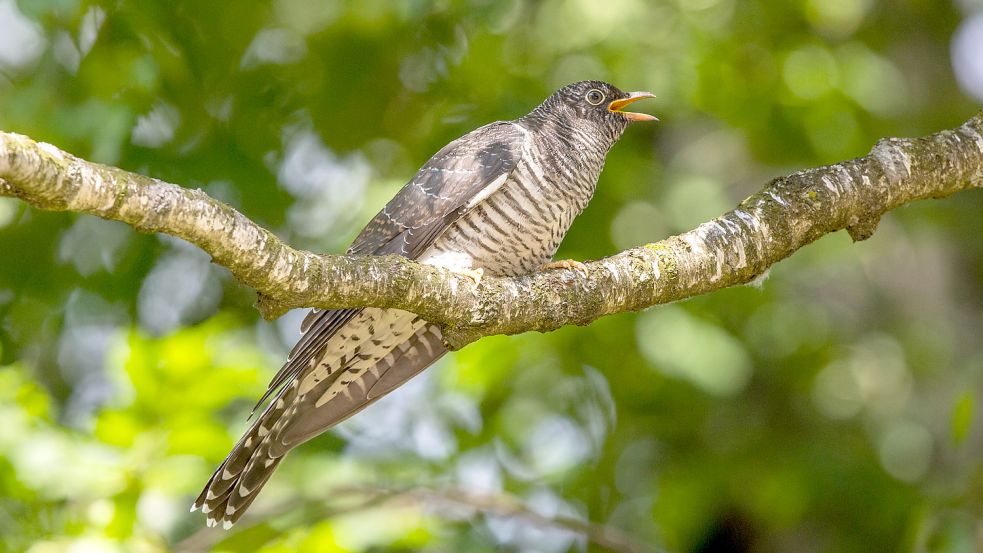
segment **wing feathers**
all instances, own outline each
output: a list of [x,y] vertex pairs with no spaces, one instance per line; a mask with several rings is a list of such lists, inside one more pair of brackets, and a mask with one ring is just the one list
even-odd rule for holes
[[[374,318],[377,328],[385,327],[392,339],[382,343],[364,340],[344,357],[345,361],[317,359],[304,374],[299,375],[262,414],[235,447],[226,460],[215,472],[193,506],[210,515],[211,524],[222,522],[228,526],[237,521],[289,450],[357,412],[414,376],[446,353],[436,327],[425,323],[414,315],[402,311],[370,309],[368,315]],[[322,366],[337,366],[305,393],[302,382]]]
[[390,392],[411,378],[438,359],[447,351],[443,344],[439,328],[434,325],[427,324],[418,330],[412,339],[406,342],[410,347],[389,362],[387,368],[367,392],[366,399],[372,401]]
[[[408,312],[376,309],[312,310],[301,324],[302,335],[256,407],[277,394],[215,472],[193,506],[209,513],[210,526],[222,521],[226,528],[240,518],[288,450],[352,415],[407,381],[446,353],[438,330]],[[481,128],[453,142],[434,155],[361,232],[348,251],[354,254],[396,254],[417,260],[450,225],[497,191],[506,181],[521,159],[523,137],[514,124],[499,122]]]

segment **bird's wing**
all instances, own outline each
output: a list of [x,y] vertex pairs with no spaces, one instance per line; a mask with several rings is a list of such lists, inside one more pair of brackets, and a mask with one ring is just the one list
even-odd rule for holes
[[349,249],[349,253],[378,255],[397,254],[413,259],[418,258],[448,226],[479,203],[504,182],[517,165],[521,157],[524,136],[514,123],[496,122],[480,128],[452,142],[436,153],[359,234]]
[[[378,255],[395,254],[416,260],[441,233],[460,217],[478,205],[506,181],[521,159],[526,135],[512,122],[495,122],[477,129],[450,143],[435,154],[358,235],[347,253]],[[301,326],[302,335],[291,351],[286,362],[271,382],[256,408],[285,384],[301,373],[303,369],[320,351],[335,333],[357,315],[360,309],[316,310],[309,312]]]
[[[242,515],[288,450],[350,416],[407,381],[446,353],[438,328],[403,310],[367,308],[358,309],[311,311],[302,325],[302,336],[260,402],[279,389],[276,398],[246,432],[214,474],[193,505],[209,513],[209,522],[231,525]],[[361,232],[348,252],[358,254],[395,254],[417,259],[449,225],[480,203],[502,185],[519,162],[525,136],[511,123],[493,123],[460,138],[439,151]]]
[[[278,458],[294,447],[353,415],[396,388],[436,361],[447,352],[442,343],[439,328],[424,321],[408,312],[370,308],[362,311],[357,318],[361,328],[353,330],[351,335],[360,337],[369,325],[385,328],[385,335],[369,338],[356,346],[343,346],[347,351],[341,357],[319,365],[303,372],[297,380],[296,398],[284,402],[288,409],[271,430],[269,457]],[[289,389],[286,395],[294,395],[293,389]],[[347,327],[339,335],[348,333]]]

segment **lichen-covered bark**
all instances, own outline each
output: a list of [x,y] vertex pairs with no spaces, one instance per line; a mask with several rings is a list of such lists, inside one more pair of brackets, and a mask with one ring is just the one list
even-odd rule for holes
[[866,157],[777,178],[733,210],[686,233],[585,264],[584,269],[557,269],[517,278],[486,278],[476,284],[471,278],[393,256],[381,257],[320,255],[291,248],[235,210],[199,191],[78,159],[49,145],[16,134],[0,133],[0,195],[16,196],[39,208],[87,213],[128,223],[143,232],[162,232],[185,239],[202,248],[241,281],[259,292],[258,308],[269,319],[295,307],[337,308],[367,306],[402,308],[443,326],[449,346],[460,347],[484,335],[553,330],[567,324],[586,324],[608,314],[632,311],[752,281],[794,251],[828,233],[845,228],[856,241],[870,237],[883,213],[915,200],[944,197],[961,190],[983,187],[983,114],[978,114],[959,128],[916,139],[882,139]]

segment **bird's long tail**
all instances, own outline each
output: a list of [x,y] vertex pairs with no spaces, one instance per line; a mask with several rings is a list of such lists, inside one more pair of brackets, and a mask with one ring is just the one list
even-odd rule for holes
[[201,509],[208,517],[207,526],[215,526],[221,523],[226,530],[233,525],[257,496],[260,490],[275,470],[286,452],[283,448],[274,448],[270,438],[276,435],[287,418],[282,416],[296,398],[298,382],[294,380],[267,408],[237,443],[225,460],[216,470],[194,503],[191,510]]
[[[208,515],[208,525],[230,527],[240,518],[288,451],[354,414],[395,389],[446,353],[438,327],[425,323],[412,313],[367,309],[351,327],[338,333],[336,342],[324,347],[331,354],[314,356],[304,368],[291,379],[240,440],[226,459],[218,468],[192,506],[192,510],[199,508]],[[384,333],[371,330],[386,328]]]

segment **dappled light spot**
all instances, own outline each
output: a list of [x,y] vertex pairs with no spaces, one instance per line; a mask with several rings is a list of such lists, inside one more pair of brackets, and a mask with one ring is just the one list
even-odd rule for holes
[[529,462],[532,469],[543,476],[563,471],[578,465],[586,459],[589,453],[588,443],[581,428],[573,421],[565,417],[551,416],[539,421],[528,435],[524,447],[524,456]]
[[806,4],[806,14],[811,24],[823,34],[832,37],[848,36],[854,33],[862,23],[867,13],[873,5],[873,0],[809,0]]
[[291,30],[278,28],[263,29],[256,35],[243,56],[240,64],[241,68],[247,70],[265,64],[287,64],[295,62],[303,58],[307,52],[306,45],[303,38]]
[[783,73],[784,81],[789,90],[798,98],[804,100],[814,100],[828,93],[840,84],[840,75],[839,68],[835,59],[827,49],[818,45],[806,45],[793,50],[786,55],[783,66]]
[[358,214],[372,170],[362,154],[339,155],[327,148],[317,134],[305,126],[284,129],[284,147],[283,158],[276,170],[279,183],[297,199],[289,209],[288,219],[294,231],[305,237],[326,237],[351,223],[354,216]]
[[13,0],[0,0],[0,70],[15,70],[34,63],[41,54],[46,45],[46,41],[41,31],[40,26],[22,14]]
[[953,36],[951,48],[953,66],[957,80],[964,90],[979,101],[983,101],[983,11],[966,19],[959,27]]
[[141,287],[138,299],[139,320],[142,327],[155,333],[165,333],[180,325],[189,323],[213,313],[221,297],[222,292],[216,267],[211,264],[209,256],[199,250],[181,246],[162,257],[147,276]]
[[933,450],[933,441],[931,433],[922,425],[913,422],[901,420],[890,424],[880,437],[879,452],[881,461],[886,471],[894,477],[907,482],[912,482],[921,478],[930,467]]
[[813,398],[819,411],[832,419],[843,419],[852,417],[863,411],[878,420],[896,415],[903,410],[910,398],[913,384],[903,352],[896,341],[885,335],[871,335],[857,342],[845,356],[835,360],[818,374],[813,390]]
[[456,461],[455,472],[455,477],[461,488],[475,492],[496,492],[502,489],[504,479],[494,451],[490,448],[481,448],[462,452]]
[[854,374],[845,363],[834,363],[824,368],[817,377],[813,390],[813,399],[820,412],[831,419],[846,419],[854,416],[860,412],[864,404]]
[[639,349],[655,369],[669,376],[686,379],[704,391],[716,395],[726,396],[739,393],[747,383],[751,375],[752,369],[748,356],[741,343],[720,327],[691,315],[682,308],[666,306],[649,311],[639,317],[636,329],[636,338]]
[[171,105],[161,102],[156,105],[147,113],[138,117],[136,124],[133,128],[131,138],[134,144],[152,148],[160,147],[173,139],[177,127],[180,123],[180,112]]
[[887,57],[880,54],[858,42],[852,42],[838,49],[836,53],[843,75],[840,88],[867,111],[880,116],[896,115],[902,112],[910,100],[909,86],[902,71]]
[[18,200],[11,198],[0,198],[0,230],[13,222],[20,208],[20,203]]
[[278,0],[273,3],[273,13],[277,21],[282,25],[305,35],[322,30],[340,15],[342,11],[339,4],[331,0]]

